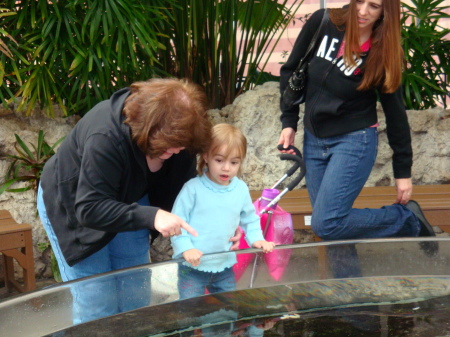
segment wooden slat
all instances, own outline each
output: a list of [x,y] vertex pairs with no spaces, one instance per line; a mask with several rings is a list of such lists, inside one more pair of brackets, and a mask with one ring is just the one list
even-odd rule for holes
[[5,234],[0,232],[0,252],[2,253],[6,250],[25,247],[25,236],[24,231],[19,231],[21,232],[9,233]]
[[31,225],[27,224],[20,224],[16,223],[13,219],[4,219],[0,220],[0,234],[4,234],[18,232],[30,230],[32,229]]
[[[415,185],[413,188],[413,197],[416,195],[443,195],[448,197],[446,198],[450,198],[450,184],[444,184],[440,185]],[[359,196],[359,197],[366,196],[380,195],[383,196],[394,196],[395,199],[396,191],[395,187],[391,186],[379,186],[375,187],[364,187]],[[309,198],[308,195],[307,189],[297,189],[287,193],[283,196],[283,200],[288,199]],[[261,196],[262,191],[250,191],[253,200]]]
[[[450,184],[443,184],[441,185],[413,185],[413,194],[418,194],[422,195],[427,194],[445,194],[450,195]],[[372,195],[376,194],[381,195],[395,195],[396,191],[395,187],[391,186],[379,186],[377,187],[366,187],[361,191],[360,195]]]
[[3,219],[5,219],[12,218],[12,217],[9,211],[5,210],[0,210],[0,220]]
[[[434,226],[438,226],[446,232],[450,232],[450,184],[445,184],[441,185],[422,185],[414,186],[412,199],[417,201],[423,210],[428,221]],[[306,189],[298,189],[287,193],[279,202],[280,207],[292,215],[295,229],[310,229],[310,226],[305,226],[305,217],[311,216],[312,209],[309,199],[308,193]],[[353,207],[358,208],[377,208],[395,203],[397,193],[395,187],[389,186],[381,186],[379,187],[365,187],[356,200]],[[262,191],[251,191],[252,200],[255,200],[261,196]]]
[[[8,291],[14,288],[20,292],[30,291],[36,289],[35,280],[34,263],[32,239],[32,227],[28,224],[19,224],[14,220],[9,212],[5,210],[0,210],[0,252],[2,256],[4,271],[5,284]],[[23,269],[23,286],[15,280],[14,267],[14,259]]]

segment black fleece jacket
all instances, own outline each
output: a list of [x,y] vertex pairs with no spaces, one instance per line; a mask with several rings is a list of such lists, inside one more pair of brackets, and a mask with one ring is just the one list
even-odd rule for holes
[[[45,165],[40,182],[44,192],[43,197],[47,213],[67,263],[71,266],[98,251],[111,241],[118,232],[130,231],[147,228],[153,230],[155,215],[159,208],[170,211],[177,195],[186,181],[195,176],[196,170],[196,161],[194,156],[189,155],[184,151],[166,160],[162,168],[156,173],[151,173],[147,166],[145,156],[131,139],[129,126],[123,123],[124,119],[122,112],[124,102],[130,93],[129,89],[125,88],[113,94],[110,99],[99,103],[80,120],[69,134],[56,153]],[[151,207],[136,204],[145,194],[149,196]]]
[[[403,100],[401,86],[392,94],[383,93],[376,88],[372,90],[362,91],[356,90],[362,79],[361,69],[368,55],[362,55],[356,67],[351,68],[346,67],[343,61],[343,57],[336,58],[345,33],[343,27],[337,27],[329,19],[318,38],[312,58],[309,63],[305,106],[304,126],[316,136],[322,138],[335,136],[351,132],[377,124],[376,104],[378,96],[386,116],[387,133],[389,144],[393,151],[393,169],[395,178],[411,178],[412,154],[410,130]],[[281,68],[280,90],[282,94],[292,73],[305,53],[314,34],[320,24],[325,10],[321,9],[315,12],[305,24],[295,43],[292,51],[287,61]],[[280,103],[282,128],[290,127],[296,130],[299,118],[299,105],[289,109]]]

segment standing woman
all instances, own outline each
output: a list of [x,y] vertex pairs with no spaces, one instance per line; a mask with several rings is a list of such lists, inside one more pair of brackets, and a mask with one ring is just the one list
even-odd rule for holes
[[[75,126],[56,153],[46,164],[43,171],[38,192],[38,210],[57,260],[63,281],[68,281],[110,271],[149,263],[149,231],[154,230],[166,237],[181,234],[181,227],[195,236],[195,231],[179,217],[168,212],[185,182],[196,175],[196,154],[205,152],[210,143],[211,127],[207,112],[207,97],[200,87],[187,81],[175,79],[152,79],[145,82],[138,82],[113,94],[111,98],[96,105]],[[150,287],[150,274],[139,271],[132,275],[117,276],[117,279],[101,278],[97,281],[74,283],[71,287],[73,298],[73,320],[76,324],[149,305]]]
[[[417,203],[410,200],[413,187],[411,179],[412,154],[410,130],[403,101],[401,83],[403,60],[403,53],[400,42],[400,0],[351,0],[347,7],[329,10],[329,19],[318,38],[314,54],[309,64],[304,119],[305,131],[303,152],[307,170],[306,181],[313,210],[312,219],[312,229],[323,240],[394,237],[435,236],[434,231],[424,217]],[[397,192],[396,203],[379,209],[353,209],[353,204],[368,178],[376,159],[378,142],[376,105],[379,98],[385,114],[389,144],[393,151],[393,168]],[[318,28],[325,11],[321,9],[315,12],[306,23],[295,43],[294,48],[287,62],[281,69],[280,89],[282,94],[290,76],[305,53],[314,33]],[[281,103],[282,132],[278,142],[285,148],[293,144],[299,118],[299,107],[287,108]]]

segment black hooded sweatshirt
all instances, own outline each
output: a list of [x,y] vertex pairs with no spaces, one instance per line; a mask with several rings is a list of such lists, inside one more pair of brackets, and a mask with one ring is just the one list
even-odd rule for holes
[[[345,32],[342,27],[338,27],[328,20],[318,37],[313,54],[308,67],[308,72],[304,121],[305,128],[317,137],[322,138],[336,136],[372,126],[377,123],[377,115],[376,104],[379,97],[386,119],[387,133],[389,144],[393,151],[393,169],[395,178],[411,178],[412,154],[410,130],[403,100],[401,86],[393,93],[389,94],[380,92],[379,88],[363,91],[356,90],[362,79],[362,68],[370,50],[357,61],[357,66],[352,68],[346,67],[343,61],[343,56],[337,57]],[[283,94],[290,77],[305,53],[315,32],[319,28],[325,9],[320,9],[314,13],[305,24],[295,43],[292,51],[286,63],[280,68],[280,90]],[[290,127],[296,130],[299,119],[299,105],[288,109],[280,103],[282,128]]]
[[[44,192],[43,197],[47,213],[67,263],[71,266],[98,251],[111,241],[118,232],[130,231],[147,228],[154,231],[154,221],[156,213],[160,208],[170,211],[177,195],[186,181],[196,175],[196,159],[184,150],[165,161],[162,168],[153,174],[148,168],[145,156],[131,139],[129,126],[123,123],[125,117],[122,113],[124,102],[131,92],[127,87],[113,94],[110,99],[99,103],[80,120],[61,145],[56,154],[46,163],[41,178],[41,185]],[[152,206],[141,206],[136,203],[147,193]]]

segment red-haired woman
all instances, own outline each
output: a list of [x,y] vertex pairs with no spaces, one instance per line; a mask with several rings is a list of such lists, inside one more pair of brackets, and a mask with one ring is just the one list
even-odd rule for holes
[[[329,9],[329,18],[319,35],[313,55],[309,64],[304,119],[305,132],[303,149],[307,172],[306,181],[313,209],[312,228],[316,234],[324,240],[395,237],[434,236],[434,231],[424,217],[417,203],[410,201],[413,188],[411,179],[412,153],[410,131],[402,96],[401,81],[403,61],[403,53],[400,42],[400,0],[352,0],[343,8]],[[356,209],[351,207],[368,178],[376,159],[378,142],[377,123],[377,98],[381,103],[385,114],[389,144],[393,151],[393,169],[397,192],[396,203],[379,209]],[[280,90],[282,94],[290,76],[304,54],[326,11],[322,9],[315,12],[306,23],[296,41],[289,59],[281,68]],[[285,148],[293,144],[299,118],[299,107],[288,108],[281,103],[282,132],[278,142]]]
[[[172,79],[152,79],[145,82],[138,82],[113,94],[110,99],[99,103],[81,119],[67,137],[57,152],[46,164],[42,174],[38,196],[38,210],[58,262],[63,282],[114,270],[149,263],[149,230],[156,230],[166,237],[181,234],[181,227],[196,236],[195,231],[179,217],[169,213],[175,199],[185,182],[196,175],[196,153],[202,153],[208,148],[211,135],[211,126],[207,112],[207,97],[201,88],[184,80]],[[141,272],[131,277],[113,281],[101,280],[96,288],[91,281],[84,287],[83,283],[72,285],[74,303],[74,323],[79,323],[148,305],[150,290],[150,276]]]

